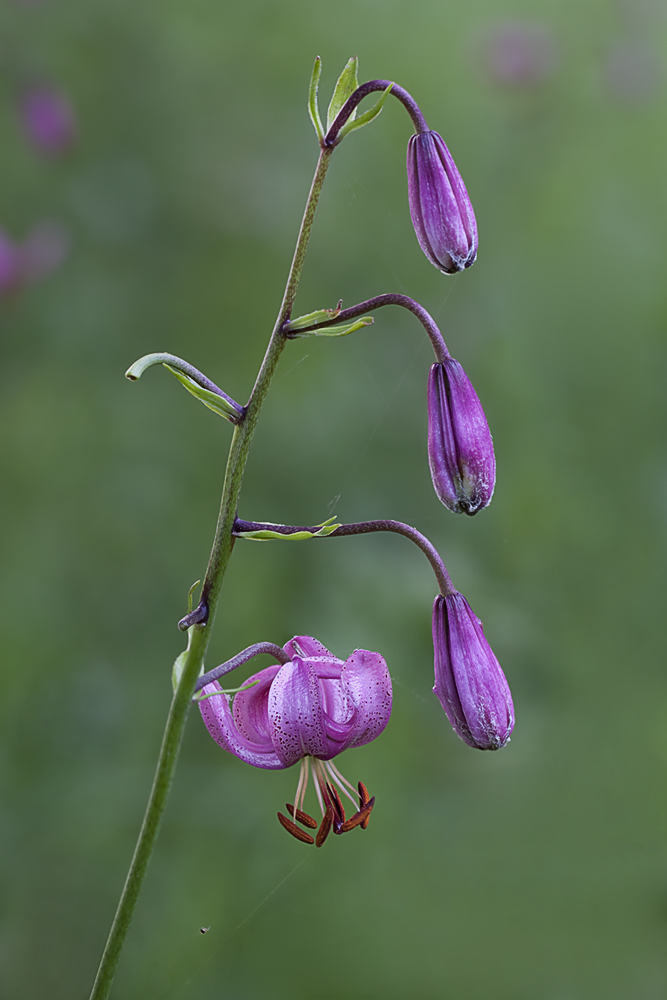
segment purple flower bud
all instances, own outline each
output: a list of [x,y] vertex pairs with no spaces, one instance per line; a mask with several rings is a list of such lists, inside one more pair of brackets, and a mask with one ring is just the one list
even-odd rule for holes
[[23,93],[20,102],[20,113],[25,133],[30,142],[41,152],[50,156],[58,155],[66,151],[74,141],[76,132],[74,113],[67,98],[55,88],[45,85],[38,85],[30,88]]
[[476,259],[478,242],[476,222],[472,206],[463,181],[445,143],[437,132],[427,131],[412,136],[408,145],[407,163],[409,202],[412,221],[420,246],[429,260],[444,273],[452,274],[471,266]]
[[484,412],[476,392],[461,365],[449,356],[441,363],[434,364],[429,372],[428,393],[428,454],[432,479],[437,496],[450,511],[472,515],[490,503],[495,485],[495,459],[492,440]]
[[501,749],[508,741],[514,726],[514,711],[510,690],[500,665],[485,637],[482,625],[461,593],[455,592],[444,597],[438,594],[433,609],[433,635],[435,659],[435,684],[433,689],[457,735],[470,746],[482,750]]

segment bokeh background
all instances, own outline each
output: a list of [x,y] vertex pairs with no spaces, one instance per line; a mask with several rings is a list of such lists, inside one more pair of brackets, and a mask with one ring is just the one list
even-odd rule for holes
[[426,377],[432,351],[420,325],[403,310],[381,310],[374,326],[341,341],[302,340],[287,346],[256,437],[242,497],[242,517],[295,523],[391,517],[414,524],[432,538],[484,625],[514,690],[517,720],[513,741],[499,754],[473,752],[455,737],[433,695],[430,616],[435,584],[427,562],[404,538],[385,536],[289,544],[237,544],[208,660],[211,667],[252,642],[312,633],[342,657],[358,646],[383,651],[395,681],[395,708],[384,737],[338,761],[348,778],[365,780],[378,802],[369,829],[310,850],[284,834],[274,815],[294,794],[297,772],[258,772],[218,749],[193,711],[170,804],[113,992],[121,1000],[257,1000],[466,996],[476,1000],[662,1000],[667,994],[665,547],[667,523],[667,426],[665,422],[667,10],[661,0],[280,0],[3,1],[0,49],[0,203],[2,692],[2,997],[41,1000],[87,996],[133,849],[170,699],[170,666],[184,645],[174,623],[185,612],[188,587],[205,572],[231,427],[198,404],[161,368],[130,385],[122,373],[141,354],[164,349],[185,357],[239,399],[246,400],[275,316],[318,150],[305,105],[313,58],[323,57],[322,108],[345,61],[358,54],[361,80],[389,76],[412,92],[449,145],[471,192],[481,232],[478,263],[455,279],[440,275],[421,254],[408,215],[404,157],[411,124],[397,101],[336,151],[317,217],[296,311],[301,313],[394,290],[410,294],[430,310],[479,391],[494,435],[499,471],[494,504],[472,520],[447,513],[432,493],[426,458]]

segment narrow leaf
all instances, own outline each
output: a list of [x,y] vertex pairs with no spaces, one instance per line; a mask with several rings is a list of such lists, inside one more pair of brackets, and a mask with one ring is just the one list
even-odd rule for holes
[[373,324],[374,320],[373,317],[365,317],[346,323],[340,324],[336,324],[318,329],[301,332],[296,331],[291,334],[292,339],[298,339],[306,337],[338,337],[348,335],[362,328]]
[[260,681],[256,679],[234,689],[227,689],[221,688],[221,689],[205,695],[197,693],[192,700],[198,702],[223,694],[225,695],[232,694],[247,690],[258,684]]
[[[349,60],[339,77],[330,102],[327,113],[327,131],[329,130],[335,119],[345,103],[351,95],[359,86],[357,74],[358,66],[358,57],[354,56]],[[356,109],[352,114],[350,120],[353,120],[356,116]]]
[[189,392],[215,413],[228,419],[236,420],[239,415],[237,410],[224,398],[211,391],[200,386],[187,376],[180,372],[168,364],[164,365],[181,383]]
[[162,364],[176,376],[185,388],[216,413],[236,424],[244,413],[244,409],[202,373],[182,359],[167,353],[161,352],[144,356],[136,361],[125,373],[125,377],[132,381],[138,380],[147,369],[155,365]]
[[291,332],[335,319],[339,315],[341,310],[340,305],[335,309],[322,309],[296,318],[289,321],[284,328],[285,331]]
[[[314,531],[304,530],[290,533],[288,534],[276,531],[272,531],[269,526],[272,522],[263,522],[268,527],[252,531],[236,533],[238,537],[250,540],[264,541],[265,540],[308,540],[315,537],[326,537],[335,531],[340,525],[333,516],[320,524],[313,526],[320,530]],[[283,525],[275,524],[274,527],[286,527]]]
[[361,115],[355,120],[349,120],[339,133],[338,141],[342,140],[349,133],[373,121],[379,114],[393,86],[393,83],[388,86],[374,106],[368,111]]
[[176,659],[173,665],[172,672],[172,685],[174,693],[177,691],[186,661],[187,651],[183,651]]
[[310,117],[318,137],[321,142],[324,137],[324,132],[318,109],[318,88],[322,65],[320,56],[316,57],[310,84],[308,109]]

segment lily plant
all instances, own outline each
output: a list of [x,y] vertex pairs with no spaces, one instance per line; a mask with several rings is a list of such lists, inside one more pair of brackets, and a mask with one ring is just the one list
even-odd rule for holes
[[[508,742],[514,723],[512,699],[504,674],[484,635],[482,624],[454,585],[436,548],[416,528],[391,519],[342,524],[332,518],[320,524],[300,526],[241,520],[238,513],[243,476],[260,412],[282,354],[292,340],[304,337],[337,337],[349,335],[373,322],[371,313],[391,304],[408,310],[424,326],[433,347],[436,359],[428,376],[428,459],[435,492],[447,510],[472,516],[490,503],[495,486],[495,460],[491,435],[480,400],[461,365],[452,358],[434,320],[422,305],[402,293],[381,293],[346,309],[339,305],[294,318],[292,314],[316,208],[334,152],[344,139],[376,118],[390,96],[402,103],[414,128],[407,155],[409,209],[418,241],[428,260],[446,274],[458,273],[475,263],[478,241],[475,217],[467,190],[445,143],[428,125],[413,96],[392,80],[374,80],[358,85],[356,57],[348,61],[335,86],[324,126],[317,107],[321,60],[316,58],[307,104],[319,145],[319,156],[277,318],[249,399],[242,405],[186,360],[167,353],[153,353],[134,362],[125,375],[135,382],[151,366],[163,365],[201,402],[234,425],[210,558],[196,607],[189,592],[187,613],[177,625],[187,636],[187,646],[172,668],[173,695],[153,783],[135,851],[91,995],[92,1000],[108,997],[165,809],[190,708],[196,703],[210,735],[224,750],[255,767],[274,770],[301,764],[294,801],[277,818],[284,829],[304,844],[321,847],[329,836],[367,828],[375,800],[361,781],[352,785],[333,762],[342,751],[374,741],[388,725],[392,706],[392,685],[387,665],[380,653],[357,649],[343,662],[312,636],[299,635],[282,644],[259,641],[208,672],[204,665],[224,576],[236,540],[337,538],[380,531],[401,534],[418,546],[429,561],[439,585],[432,616],[436,694],[456,734],[471,747],[482,750],[500,749]],[[277,663],[258,671],[237,689],[223,689],[219,679],[261,654],[269,654]],[[303,808],[311,775],[321,817],[317,820]],[[359,113],[360,102],[375,92],[380,96],[369,110]],[[353,812],[347,816],[342,799],[352,802]]]

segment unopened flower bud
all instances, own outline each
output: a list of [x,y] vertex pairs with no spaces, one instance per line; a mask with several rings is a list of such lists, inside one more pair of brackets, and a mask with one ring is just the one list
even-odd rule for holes
[[448,509],[456,513],[463,512],[471,516],[491,502],[495,484],[495,459],[492,440],[484,412],[476,392],[461,365],[449,356],[441,363],[434,364],[429,372],[428,393],[428,455],[432,479],[437,496]]
[[444,141],[437,132],[427,131],[413,135],[409,141],[407,159],[409,204],[413,225],[420,245],[427,258],[444,273],[452,274],[471,266],[476,259],[478,242],[476,222],[471,202],[464,183]]
[[485,636],[482,625],[461,593],[455,592],[444,597],[440,594],[435,600],[433,610],[433,636],[435,659],[435,684],[433,689],[457,735],[470,746],[482,750],[501,749],[508,741],[514,726],[514,711],[510,690],[500,665]]

